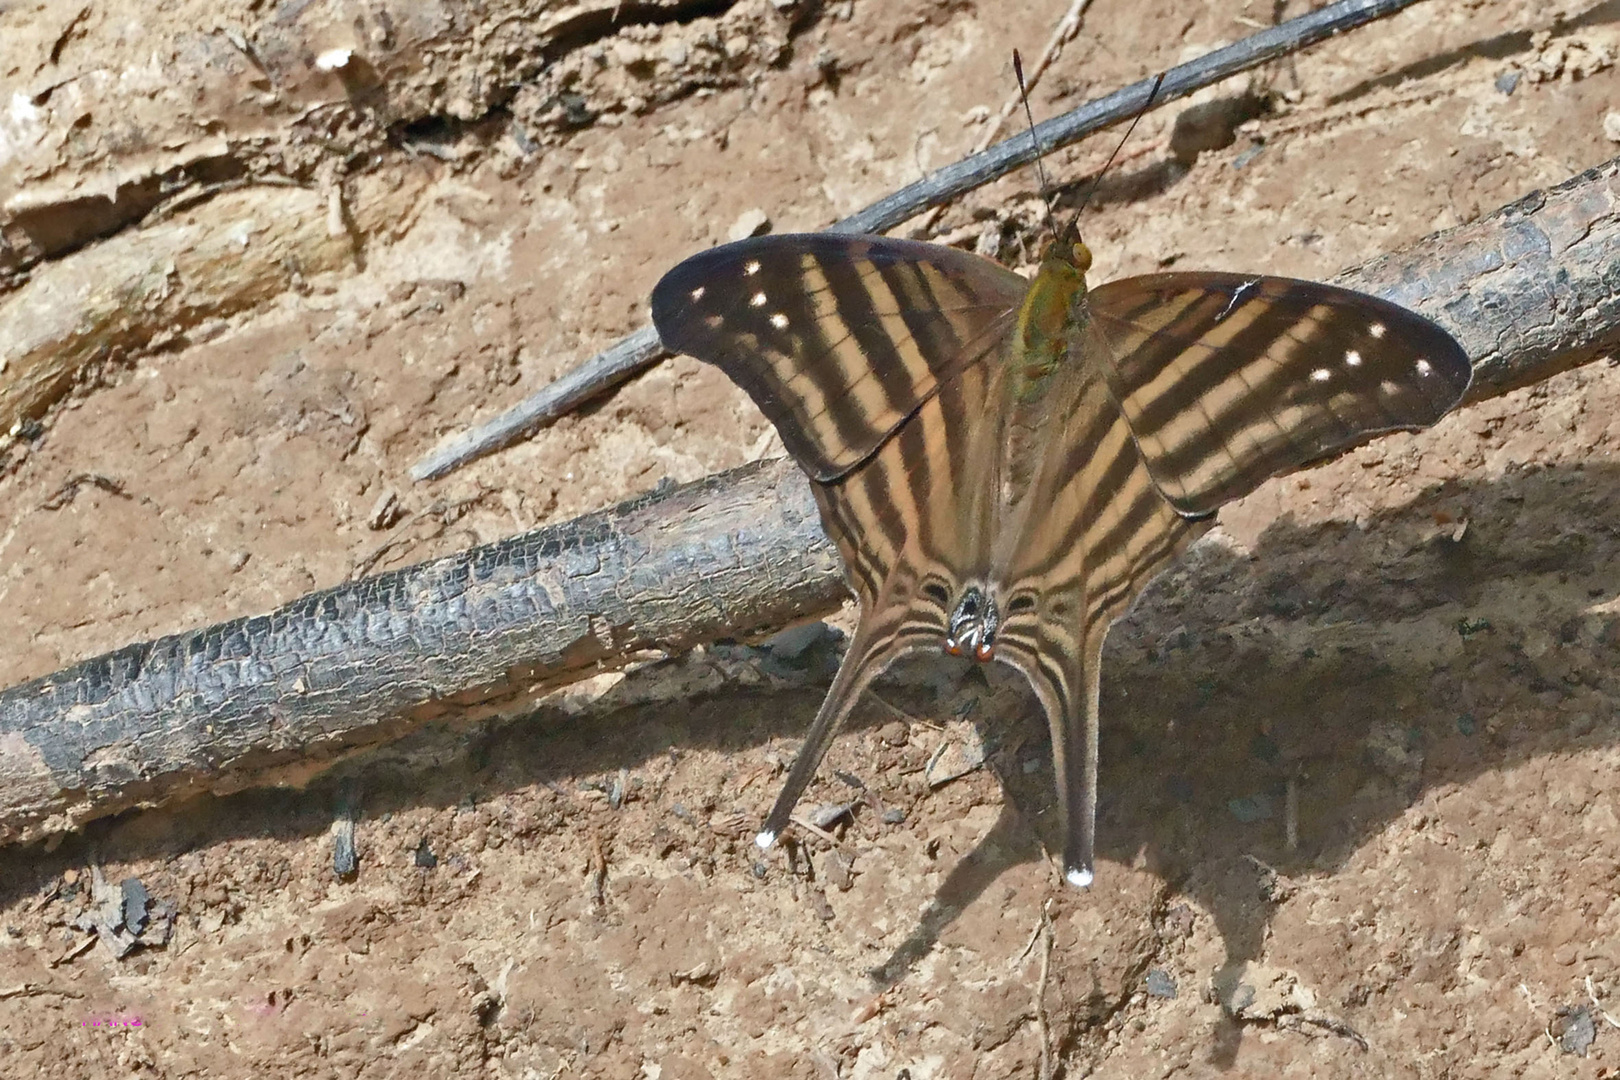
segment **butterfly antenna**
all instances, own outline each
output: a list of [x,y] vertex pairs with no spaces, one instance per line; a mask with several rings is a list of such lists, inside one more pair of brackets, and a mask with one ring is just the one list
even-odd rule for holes
[[1035,133],[1035,127],[1019,51],[1015,48],[1013,52],[1013,64],[1022,102],[1036,154],[1034,161],[1046,210],[1048,224],[1055,240],[1059,237],[1051,187],[1045,172],[1039,140]]
[[1102,168],[1098,173],[1070,222],[1069,229],[1073,230],[1078,222],[1079,218],[1099,189],[1101,181],[1124,146],[1129,140],[1135,128],[1143,116],[1153,106],[1166,74],[1161,71],[1154,80],[1146,99],[1131,121],[1129,126]]

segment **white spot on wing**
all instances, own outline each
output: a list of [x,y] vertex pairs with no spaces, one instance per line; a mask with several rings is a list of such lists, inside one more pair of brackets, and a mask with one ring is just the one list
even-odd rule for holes
[[1313,371],[1310,376],[1311,381],[1320,383],[1328,381],[1331,377],[1331,372],[1325,368],[1320,368]]
[[1392,395],[1399,392],[1399,386],[1394,382],[1390,380],[1382,380],[1379,387],[1381,392],[1387,395]]
[[1373,323],[1369,328],[1370,335],[1376,339],[1380,339],[1384,337],[1386,332],[1386,326],[1382,323]]
[[1345,358],[1346,364],[1351,367],[1356,367],[1360,366],[1362,362],[1362,358],[1360,354],[1357,350],[1352,349],[1347,351]]
[[1088,888],[1094,882],[1094,873],[1090,870],[1078,867],[1069,867],[1065,873],[1065,879],[1069,885],[1078,888]]
[[754,293],[749,302],[752,307],[761,307],[765,305],[767,301],[767,295],[762,291]]
[[1420,358],[1416,361],[1415,368],[1419,375],[1426,377],[1433,373],[1432,365],[1425,359]]
[[778,329],[785,329],[789,324],[789,318],[784,314],[780,312],[773,314],[770,318],[771,325]]
[[690,295],[691,301],[696,302],[702,299],[706,291],[706,287],[700,286],[691,290]]
[[774,843],[776,839],[776,833],[770,830],[764,830],[756,835],[755,840],[756,845],[762,850],[769,849]]
[[744,266],[744,272],[746,276],[752,276],[758,273],[761,268],[761,263],[757,260],[751,260]]

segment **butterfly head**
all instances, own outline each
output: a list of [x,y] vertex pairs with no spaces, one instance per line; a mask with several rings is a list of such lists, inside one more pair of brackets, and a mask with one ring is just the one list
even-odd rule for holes
[[969,656],[981,662],[987,662],[994,658],[996,636],[1000,623],[1000,613],[993,599],[976,586],[970,586],[962,595],[949,617],[947,634],[944,645],[947,652],[957,656]]
[[1076,273],[1082,280],[1092,266],[1092,255],[1089,249],[1079,237],[1078,229],[1072,223],[1051,240],[1043,253],[1042,262],[1043,271],[1050,264],[1061,267],[1072,273]]

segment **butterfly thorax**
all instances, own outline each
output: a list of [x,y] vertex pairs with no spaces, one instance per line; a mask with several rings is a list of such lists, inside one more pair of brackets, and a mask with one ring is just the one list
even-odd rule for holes
[[1056,239],[1049,244],[1018,311],[1015,331],[1008,339],[999,386],[1003,422],[999,448],[1003,527],[1022,515],[1024,496],[1036,489],[1035,476],[1048,455],[1052,438],[1083,392],[1083,385],[1097,377],[1084,367],[1082,343],[1089,333],[1090,317],[1086,302],[1085,271],[1091,263],[1090,252],[1076,240]]
[[1084,331],[1086,282],[1084,277],[1092,259],[1085,245],[1058,238],[1049,244],[1019,312],[1017,331],[1013,343],[1010,387],[1015,403],[1034,401],[1044,395],[1053,377],[1070,354],[1078,335]]

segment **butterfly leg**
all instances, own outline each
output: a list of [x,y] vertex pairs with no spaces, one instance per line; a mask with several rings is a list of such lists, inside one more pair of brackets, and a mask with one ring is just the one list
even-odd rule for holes
[[756,845],[768,850],[788,825],[792,811],[810,782],[837,732],[855,705],[861,692],[904,648],[894,636],[873,634],[864,624],[857,631],[763,828],[756,836]]

